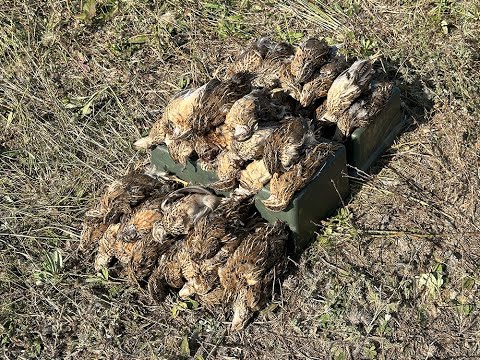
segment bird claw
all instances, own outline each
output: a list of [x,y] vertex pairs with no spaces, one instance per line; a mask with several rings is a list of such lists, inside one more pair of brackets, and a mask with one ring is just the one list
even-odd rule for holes
[[184,187],[187,187],[189,185],[188,181],[185,181],[175,176],[170,179],[176,182],[179,183]]

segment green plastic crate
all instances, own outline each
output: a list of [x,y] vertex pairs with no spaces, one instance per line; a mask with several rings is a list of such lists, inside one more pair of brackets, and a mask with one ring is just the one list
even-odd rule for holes
[[405,118],[401,109],[400,90],[395,87],[392,92],[392,95],[384,108],[369,125],[364,128],[359,128],[355,130],[345,144],[347,151],[347,162],[349,165],[349,173],[354,176],[358,170],[365,171],[378,159],[387,148],[391,146],[395,139],[402,131],[406,125]]

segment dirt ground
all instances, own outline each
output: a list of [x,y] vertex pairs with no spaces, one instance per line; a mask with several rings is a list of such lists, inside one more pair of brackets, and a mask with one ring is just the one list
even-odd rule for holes
[[[4,0],[0,6],[0,345],[5,359],[187,359],[459,359],[480,357],[479,294],[480,220],[479,121],[480,89],[480,3],[476,1],[421,0],[387,1],[353,0],[331,1],[291,1],[119,0],[50,1],[44,0]],[[141,289],[117,279],[94,274],[93,255],[86,258],[78,252],[80,226],[83,214],[105,184],[147,156],[132,149],[131,144],[149,129],[170,97],[184,87],[198,85],[216,74],[252,39],[265,35],[292,43],[310,35],[326,37],[331,44],[339,44],[349,56],[368,56],[381,51],[377,69],[402,89],[402,104],[410,125],[369,172],[351,180],[353,192],[342,210],[319,225],[317,240],[299,257],[291,260],[291,270],[279,294],[242,333],[229,333],[228,315],[221,309],[212,313],[200,308],[191,309],[171,294],[161,306],[151,303]]]

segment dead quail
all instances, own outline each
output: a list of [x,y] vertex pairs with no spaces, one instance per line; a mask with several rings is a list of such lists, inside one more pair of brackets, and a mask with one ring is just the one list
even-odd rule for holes
[[185,281],[182,274],[182,266],[181,268],[182,258],[185,254],[182,250],[184,247],[184,240],[172,240],[171,246],[167,247],[167,249],[160,257],[156,268],[152,272],[148,281],[147,288],[151,297],[156,301],[163,301],[168,292],[168,288],[170,287],[179,289],[184,285]]
[[247,72],[254,73],[260,67],[265,56],[268,51],[269,40],[265,38],[260,38],[245,49],[238,58],[235,62],[230,65],[227,71],[227,75],[228,77],[232,76],[237,73],[242,72]]
[[304,187],[310,180],[314,173],[318,170],[340,145],[335,143],[326,142],[322,142],[310,148],[306,152],[306,156],[289,170],[281,174],[277,173],[273,174],[270,184],[270,196],[267,200],[262,201],[266,208],[272,211],[282,211],[286,209],[297,191]]
[[136,282],[146,280],[155,266],[157,259],[160,254],[161,247],[159,243],[154,241],[151,236],[147,236],[139,240],[130,242],[124,242],[118,238],[118,234],[121,224],[110,225],[100,240],[94,266],[96,271],[100,271],[103,268],[107,268],[113,260],[117,260],[118,262],[126,272],[130,280]]
[[277,43],[265,37],[262,37],[250,45],[229,68],[227,72],[227,76],[232,76],[232,75],[240,72],[261,73],[267,72],[268,67],[269,68],[275,67],[274,63],[280,63],[294,54],[294,50],[292,46],[287,43]]
[[273,297],[273,292],[275,284],[284,273],[287,267],[287,262],[285,258],[280,260],[265,274],[261,280],[255,284],[240,289],[234,298],[232,305],[232,309],[234,314],[232,320],[231,329],[234,331],[242,330],[255,311],[261,310],[267,303],[269,299]]
[[290,44],[284,43],[278,43],[273,47],[271,52],[268,53],[261,66],[257,69],[255,78],[253,84],[255,87],[272,89],[280,87],[281,81],[281,75],[285,68],[290,68],[290,62],[294,53],[294,49]]
[[379,113],[385,106],[391,96],[393,86],[389,83],[377,83],[372,86],[372,90],[362,96],[350,106],[351,107],[340,116],[337,122],[337,130],[332,140],[343,141],[358,127],[365,127],[375,115]]
[[234,151],[224,151],[217,156],[216,165],[216,169],[219,180],[209,185],[213,188],[218,191],[229,191],[235,188],[238,184],[238,180],[240,172],[244,162]]
[[256,160],[247,165],[245,169],[241,171],[240,176],[240,185],[242,192],[246,192],[248,194],[255,194],[263,188],[270,180],[272,176],[268,171],[262,158],[261,160]]
[[161,222],[162,216],[160,209],[162,197],[156,197],[141,204],[135,208],[131,216],[122,217],[119,223],[110,225],[99,242],[97,254],[95,261],[95,268],[98,272],[102,267],[108,267],[112,260],[116,259],[125,270],[130,280],[137,282],[146,280],[152,271],[156,263],[158,258],[166,249],[166,244],[163,240],[163,234],[159,239],[156,235],[156,226]]
[[336,122],[341,114],[345,112],[362,93],[368,91],[373,74],[372,64],[370,60],[358,60],[334,80],[328,92],[326,105],[327,109],[327,113],[323,117],[325,121]]
[[238,157],[244,161],[257,160],[262,158],[264,151],[265,144],[268,138],[274,131],[279,126],[275,124],[270,126],[263,126],[254,131],[254,133],[246,140],[242,141],[234,140],[231,145],[232,151],[235,152]]
[[310,38],[299,45],[296,50],[290,66],[292,75],[293,75],[297,84],[302,84],[308,81],[316,70],[317,70],[328,61],[328,57],[331,50],[324,40],[320,40],[315,38]]
[[302,89],[302,85],[296,82],[295,76],[291,72],[290,64],[287,64],[279,69],[279,87],[283,89],[283,91],[297,101],[299,101],[301,96]]
[[91,250],[96,245],[102,237],[109,226],[109,224],[103,222],[103,216],[92,216],[87,212],[84,219],[82,226],[82,230],[80,236],[80,249],[84,251]]
[[277,121],[282,118],[287,111],[285,107],[274,103],[268,90],[264,89],[256,89],[235,102],[226,117],[225,123],[233,134],[234,140],[241,141],[248,140],[260,123],[270,121]]
[[162,116],[152,127],[148,136],[137,140],[134,144],[135,148],[146,149],[164,142],[167,134],[170,133],[170,137],[178,137],[182,134],[189,132],[192,126],[192,119],[195,112],[199,105],[198,105],[207,89],[207,84],[196,89],[187,89],[180,92],[173,97],[165,108]]
[[191,140],[181,139],[173,139],[167,134],[165,141],[170,157],[176,162],[181,164],[186,165],[188,161],[194,153],[194,144]]
[[[252,89],[251,83],[253,76],[248,73],[237,73],[227,80],[221,81],[215,78],[206,84],[206,90],[200,99],[199,104],[195,110],[192,120],[192,133],[197,134],[203,134],[207,133],[213,128],[222,124],[225,120],[227,114],[234,103],[239,99],[249,93]],[[188,132],[181,135],[183,137],[187,136]]]
[[263,159],[267,169],[270,174],[281,173],[286,171],[299,161],[303,153],[305,147],[315,141],[313,134],[310,129],[308,122],[301,118],[295,117],[286,117],[282,122],[280,127],[276,129],[266,140]]
[[132,145],[137,149],[141,149],[145,150],[165,142],[165,138],[168,132],[168,125],[163,116],[161,118],[154,122],[149,132],[148,136],[139,139]]
[[196,136],[192,139],[193,143],[193,147],[195,152],[200,160],[207,162],[213,162],[219,153],[221,152],[222,148],[221,148],[215,144],[214,140],[218,140],[209,134],[204,135]]
[[162,195],[145,201],[134,209],[132,214],[127,221],[123,221],[117,235],[118,239],[124,242],[131,242],[138,241],[146,237],[151,235],[153,229],[156,223],[161,223],[162,217],[161,204],[163,200]]
[[173,182],[169,183],[145,174],[144,168],[137,168],[126,175],[114,181],[108,186],[98,202],[86,213],[81,236],[81,248],[85,250],[92,248],[100,239],[110,224],[117,224],[122,218],[131,214],[133,208],[149,197],[156,193],[166,193],[175,189],[179,186]]
[[97,255],[96,255],[94,267],[95,271],[99,271],[103,268],[108,266],[113,259],[118,256],[124,263],[128,263],[131,248],[133,247],[133,243],[127,243],[125,247],[122,247],[123,244],[117,241],[117,237],[118,231],[121,225],[120,223],[109,225],[103,235],[100,239],[98,243]]
[[100,213],[103,214],[105,222],[111,223],[118,221],[122,215],[131,213],[131,209],[136,206],[147,197],[154,193],[159,186],[169,186],[165,183],[161,183],[157,180],[145,174],[143,169],[137,169],[115,181],[109,185],[105,193],[100,200]]
[[194,224],[217,207],[220,201],[218,197],[206,189],[198,186],[190,186],[174,191],[168,195],[162,203],[163,220],[162,220],[165,233],[174,236],[187,234]]
[[219,206],[212,212],[201,220],[187,238],[185,244],[185,248],[188,254],[189,258],[182,267],[182,272],[187,282],[179,293],[181,297],[186,297],[196,294],[205,294],[215,285],[218,280],[217,268],[223,264],[233,252],[240,242],[242,235],[246,233],[244,227],[244,223],[248,215],[253,201],[244,197],[232,196],[231,197],[223,199]]
[[221,125],[208,133],[204,135],[198,135],[193,138],[195,152],[198,157],[197,162],[197,166],[206,171],[216,171],[218,155],[224,150],[229,147],[231,143],[231,139],[225,125]]
[[[227,299],[233,300],[233,309],[234,313],[232,323],[232,330],[238,330],[243,328],[254,311],[258,310],[258,306],[265,297],[266,294],[262,293],[263,287],[261,286],[264,276],[278,263],[284,262],[285,254],[285,245],[288,238],[288,233],[283,223],[278,222],[272,225],[265,224],[257,228],[255,232],[249,234],[240,244],[232,255],[227,261],[218,271],[220,282],[224,289]],[[245,296],[253,290],[252,296],[260,300],[251,302],[246,301]]]
[[143,285],[148,279],[155,267],[158,259],[167,248],[158,242],[154,240],[152,235],[150,234],[133,243],[128,261],[126,265],[126,270],[128,277],[131,281],[139,283]]
[[199,294],[197,295],[200,303],[206,308],[209,310],[212,310],[217,307],[224,306],[225,304],[225,294],[224,290],[220,285],[216,285],[213,289],[208,292],[204,294]]
[[346,69],[348,65],[343,56],[338,56],[333,58],[330,62],[322,66],[313,76],[310,80],[303,85],[299,100],[303,107],[307,107],[318,99],[327,96],[328,91],[336,77]]

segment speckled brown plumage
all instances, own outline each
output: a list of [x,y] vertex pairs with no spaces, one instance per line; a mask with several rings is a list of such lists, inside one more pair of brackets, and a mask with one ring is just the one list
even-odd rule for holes
[[256,160],[261,159],[263,155],[265,146],[267,139],[275,130],[280,125],[272,125],[268,126],[262,127],[254,131],[253,133],[247,140],[241,141],[234,140],[231,145],[232,150],[234,151],[239,158],[245,161]]
[[105,193],[101,198],[99,204],[99,211],[104,217],[104,221],[110,223],[118,221],[122,215],[130,214],[133,207],[137,205],[147,197],[151,195],[161,183],[157,180],[147,175],[145,175],[143,169],[137,169],[115,181],[109,185]]
[[216,170],[219,180],[209,185],[213,188],[218,191],[229,191],[235,188],[238,184],[238,180],[241,169],[244,162],[235,152],[231,151],[224,151],[218,155],[216,163]]
[[167,249],[165,253],[160,256],[157,267],[153,271],[148,281],[147,287],[151,297],[157,301],[162,301],[167,293],[168,286],[179,289],[184,285],[185,281],[182,274],[182,269],[181,265],[183,260],[184,253],[181,251],[184,247],[184,241],[180,240],[172,241],[172,245]]
[[236,101],[233,105],[226,117],[225,125],[227,125],[235,140],[240,141],[244,141],[250,138],[259,123],[270,121],[277,121],[283,117],[287,110],[285,107],[274,103],[268,90],[264,89],[256,89],[245,96]]
[[187,282],[180,293],[183,298],[195,294],[205,294],[217,283],[218,279],[217,269],[224,263],[233,252],[245,233],[244,224],[252,204],[252,199],[235,196],[223,199],[219,206],[211,213],[200,221],[192,232],[190,233],[185,242],[185,249],[189,257],[182,268],[182,272]]
[[197,136],[192,139],[193,143],[193,147],[199,159],[203,161],[210,162],[214,161],[217,156],[221,151],[222,149],[213,141],[218,139],[212,135],[206,136],[209,134]]
[[232,76],[237,73],[242,72],[247,72],[254,73],[261,66],[263,59],[268,51],[266,42],[270,40],[265,38],[261,38],[249,45],[227,69],[227,75],[228,77]]
[[229,68],[227,72],[227,76],[231,76],[236,73],[245,71],[246,72],[254,73],[258,76],[255,80],[255,86],[265,85],[268,74],[275,75],[275,69],[281,64],[294,54],[294,47],[287,43],[278,43],[264,37],[259,39],[250,45]]
[[266,140],[263,159],[267,169],[270,174],[279,173],[286,171],[299,161],[303,152],[305,145],[314,140],[310,134],[308,123],[303,118],[287,117],[282,122],[280,127],[276,129]]
[[304,158],[291,169],[281,174],[277,173],[273,174],[270,184],[270,197],[262,201],[266,208],[272,211],[281,211],[286,209],[297,191],[304,187],[310,180],[312,176],[325,162],[328,157],[331,156],[340,145],[335,143],[327,142],[322,142],[308,149]]
[[136,282],[140,282],[142,285],[148,279],[155,267],[158,259],[166,249],[161,244],[154,240],[151,234],[150,234],[134,242],[130,254],[126,268],[127,274],[130,280]]
[[302,106],[307,107],[315,101],[323,97],[326,97],[331,86],[336,77],[346,69],[348,65],[343,56],[336,56],[328,63],[324,65],[316,72],[310,80],[303,85],[299,100]]
[[327,112],[324,116],[325,120],[336,122],[341,114],[347,110],[360,95],[368,90],[373,74],[372,63],[368,60],[358,60],[340,75],[335,80],[329,90],[327,96],[327,103],[326,101]]
[[168,132],[168,125],[163,116],[161,118],[154,122],[150,130],[148,135],[137,140],[133,145],[137,149],[141,149],[145,150],[157,145],[161,144],[165,142],[165,138]]
[[349,109],[340,116],[337,122],[337,130],[333,138],[335,141],[343,141],[357,128],[367,126],[371,119],[383,109],[390,98],[393,86],[389,83],[384,83],[380,82],[373,85],[371,91],[363,95],[352,104]]
[[260,190],[269,182],[272,176],[268,171],[262,158],[261,160],[256,160],[247,165],[245,169],[241,171],[239,180],[241,188],[245,190],[250,194],[256,194]]
[[299,45],[296,49],[295,54],[291,62],[291,72],[295,79],[295,83],[302,84],[309,80],[315,71],[328,61],[328,57],[331,51],[325,41],[314,38],[310,38]]
[[247,94],[252,90],[252,83],[253,76],[248,73],[237,73],[227,80],[221,81],[215,78],[206,84],[206,89],[199,102],[192,119],[192,132],[195,134],[203,134],[207,133],[213,128],[223,123],[227,114],[234,103],[236,101]]
[[137,168],[125,175],[114,181],[108,186],[98,202],[92,208],[86,212],[81,235],[81,240],[80,245],[82,250],[89,250],[97,243],[110,224],[114,224],[120,222],[124,216],[128,216],[132,213],[132,209],[141,202],[155,194],[162,193],[166,193],[177,188],[177,184],[171,183],[156,179],[154,177],[146,175],[143,168]]
[[167,135],[165,142],[170,156],[174,161],[181,164],[186,165],[189,159],[194,153],[194,144],[191,140],[177,139],[172,139]]
[[[238,298],[242,298],[249,292],[253,291],[255,298],[264,298],[265,294],[262,293],[262,281],[264,277],[275,264],[280,263],[285,259],[285,245],[288,237],[288,233],[284,224],[278,222],[272,225],[266,224],[261,226],[254,232],[249,234],[240,244],[232,255],[227,261],[225,265],[218,270],[221,284],[225,291],[226,298],[233,300],[234,309],[234,317],[232,323],[232,329],[237,330],[243,328],[252,311],[259,309],[252,303],[247,302],[246,309],[239,309],[246,303],[237,301]],[[261,301],[254,301],[257,304]]]
[[171,137],[177,137],[189,132],[192,127],[192,120],[195,112],[208,87],[205,85],[196,89],[187,89],[180,92],[172,98],[165,108],[161,118],[156,121],[152,127],[148,136],[140,139],[134,143],[135,148],[146,149],[155,145],[165,142],[166,135],[170,134]]
[[125,253],[129,254],[129,250],[133,247],[133,243],[129,243],[126,247],[122,247],[120,242],[117,241],[117,234],[121,224],[110,224],[100,239],[98,243],[97,255],[96,255],[94,267],[95,271],[100,271],[102,268],[107,267],[114,257],[119,257],[124,263],[128,263],[128,256],[125,255]]
[[118,238],[118,234],[121,224],[115,224],[109,226],[104,235],[100,240],[97,253],[95,260],[95,270],[98,271],[109,266],[109,265],[115,258],[125,270],[130,280],[135,281],[143,281],[149,276],[155,265],[159,255],[160,245],[153,240],[150,235],[136,241],[128,242],[124,242]]
[[218,206],[220,199],[209,191],[203,188],[196,186],[191,186],[174,191],[169,194],[162,204],[163,217],[162,221],[165,232],[170,235],[183,235],[187,234],[194,224]]
[[132,215],[125,221],[123,221],[117,235],[118,239],[124,242],[129,242],[138,241],[147,236],[150,235],[154,226],[157,222],[161,222],[162,218],[161,204],[163,200],[163,196],[160,196],[155,198],[146,200],[145,202],[137,206],[133,211]]

